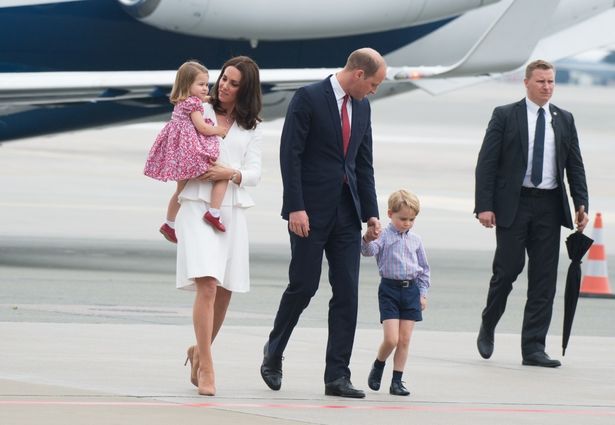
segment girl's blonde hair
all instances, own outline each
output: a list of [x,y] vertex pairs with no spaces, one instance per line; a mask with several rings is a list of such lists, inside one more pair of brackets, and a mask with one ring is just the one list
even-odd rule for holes
[[393,212],[399,212],[403,206],[408,207],[414,211],[418,215],[420,211],[420,203],[418,197],[414,194],[408,191],[402,189],[392,193],[388,200],[388,209]]
[[190,96],[190,87],[194,82],[199,74],[203,73],[209,75],[207,68],[197,61],[195,60],[189,60],[180,66],[177,72],[174,84],[170,96],[170,102],[174,105],[186,99]]

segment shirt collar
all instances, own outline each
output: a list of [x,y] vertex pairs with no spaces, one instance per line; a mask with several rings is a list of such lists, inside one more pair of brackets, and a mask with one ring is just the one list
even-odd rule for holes
[[342,88],[335,74],[331,75],[330,80],[335,96],[336,100],[339,100],[343,98],[346,94]]
[[[528,98],[526,96],[526,100],[527,110],[532,114],[536,116],[540,107],[540,106],[533,102]],[[541,107],[545,110],[545,114],[548,115],[550,111],[549,109],[550,105],[550,102],[547,102],[546,104]]]

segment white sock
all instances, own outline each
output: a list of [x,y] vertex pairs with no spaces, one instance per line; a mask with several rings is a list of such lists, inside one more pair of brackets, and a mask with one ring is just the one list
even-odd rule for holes
[[220,211],[219,209],[211,208],[210,207],[209,211],[211,215],[217,218],[221,217],[220,216]]
[[174,229],[174,221],[166,220],[166,224],[171,228]]

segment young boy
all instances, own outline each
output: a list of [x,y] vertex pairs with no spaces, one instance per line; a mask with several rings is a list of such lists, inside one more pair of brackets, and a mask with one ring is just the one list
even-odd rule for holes
[[379,390],[386,359],[395,350],[393,365],[393,376],[389,392],[394,395],[407,396],[411,393],[405,388],[402,376],[408,354],[409,344],[415,322],[422,320],[422,310],[426,309],[427,301],[426,297],[430,282],[430,271],[421,239],[418,235],[410,231],[420,210],[420,204],[417,196],[405,190],[398,190],[390,195],[388,202],[388,216],[391,221],[377,240],[367,233],[363,236],[361,249],[363,256],[375,256],[381,278],[378,293],[380,320],[383,326],[384,338],[368,378],[368,385],[373,390]]

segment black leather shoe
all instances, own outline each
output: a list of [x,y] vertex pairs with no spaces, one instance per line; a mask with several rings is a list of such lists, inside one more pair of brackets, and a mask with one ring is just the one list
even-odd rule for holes
[[333,381],[325,384],[325,395],[331,396],[335,396],[351,398],[365,398],[365,393],[361,390],[354,388],[349,378],[345,377],[341,377]]
[[379,390],[381,385],[381,381],[384,369],[379,369],[372,365],[372,367],[368,377],[368,384],[369,388],[375,391]]
[[261,377],[269,388],[276,391],[281,388],[282,378],[282,356],[273,356],[268,354],[268,341],[264,347],[264,354],[263,361],[260,368]]
[[400,396],[406,396],[410,395],[410,392],[405,388],[404,383],[405,382],[399,381],[392,381],[390,387],[390,394]]
[[477,340],[477,347],[480,355],[485,359],[489,359],[492,355],[494,348],[494,335],[493,331],[490,332],[485,329],[484,325],[481,324]]
[[561,366],[561,362],[555,359],[551,359],[545,352],[536,352],[531,354],[524,356],[522,363],[524,365],[546,367],[553,368]]

